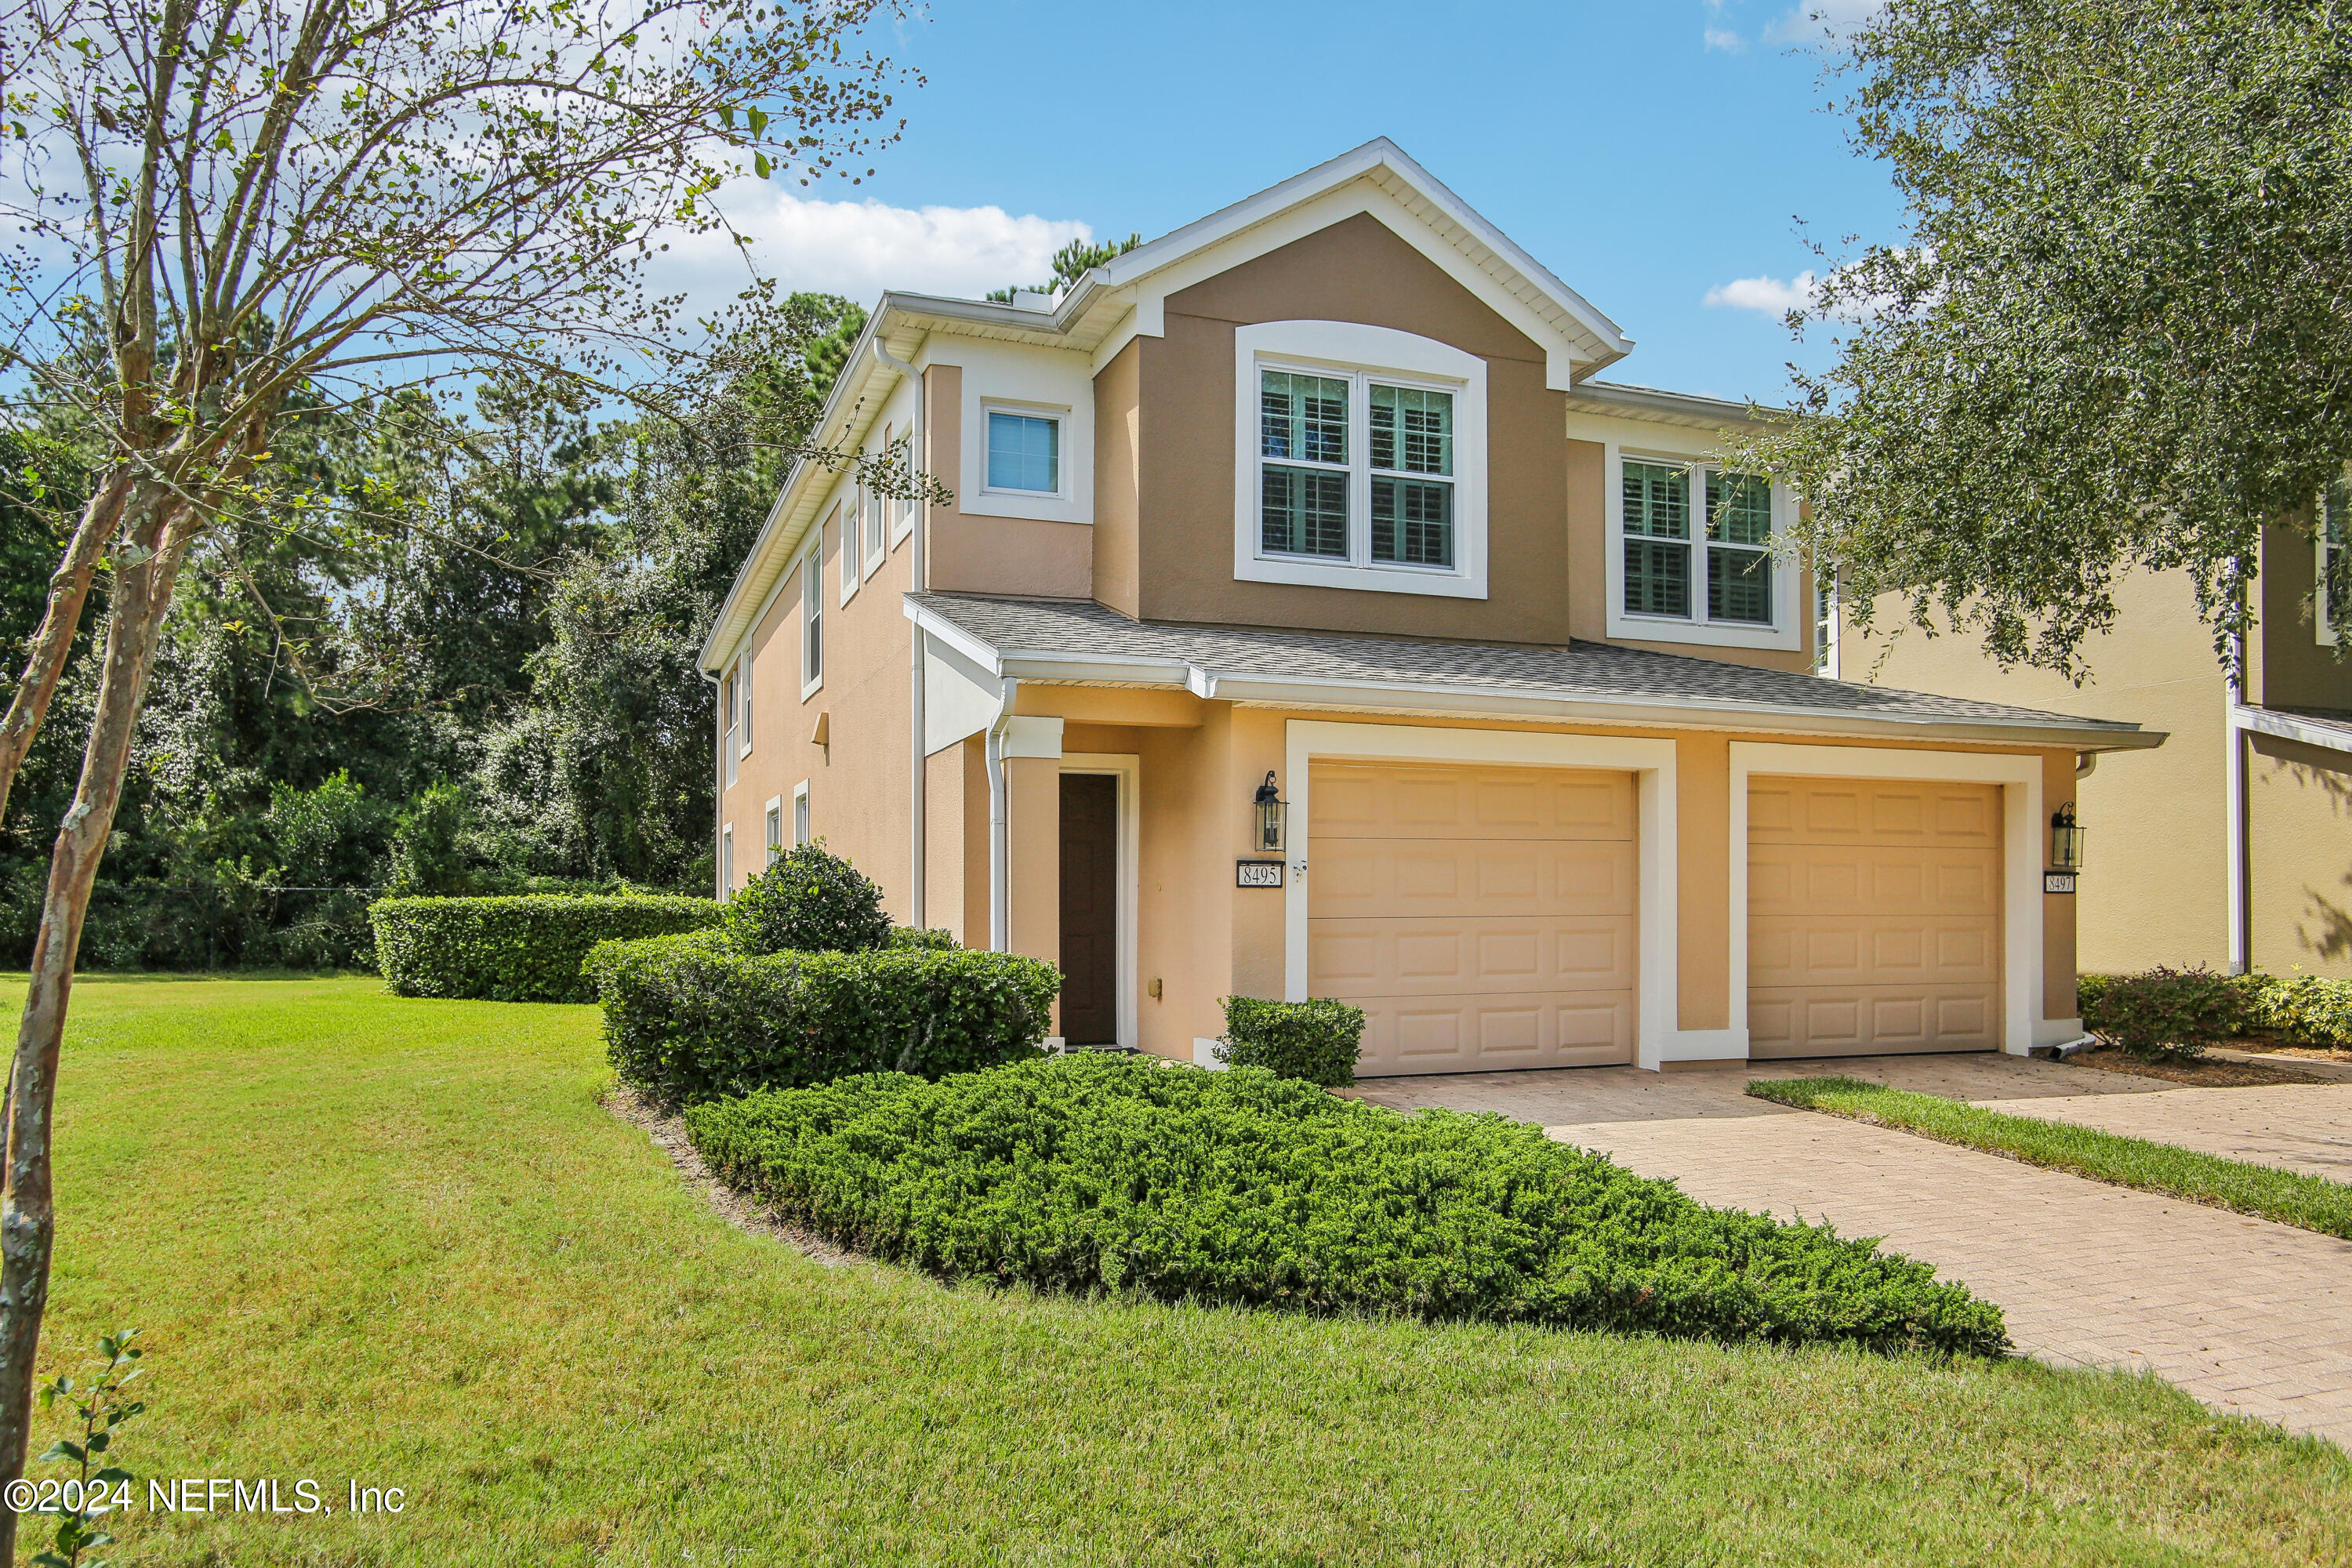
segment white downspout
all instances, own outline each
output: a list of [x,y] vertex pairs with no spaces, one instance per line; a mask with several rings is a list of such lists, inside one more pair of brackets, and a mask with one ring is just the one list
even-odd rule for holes
[[1003,679],[999,710],[987,730],[985,746],[986,767],[990,795],[990,951],[1009,952],[1009,867],[1008,791],[1003,746],[1018,693],[1018,679],[1008,677]]
[[2244,653],[2242,640],[2237,647],[2237,670],[2227,682],[2224,735],[2225,743],[2226,879],[2226,910],[2229,972],[2234,975],[2248,973],[2251,963],[2247,888],[2245,751],[2240,715],[2243,705],[2242,679]]
[[[909,924],[919,929],[927,926],[927,770],[924,658],[927,635],[919,624],[910,622],[910,821]],[[924,385],[919,373],[911,365],[890,355],[877,334],[871,346],[877,363],[910,381],[915,393],[908,441],[911,471],[915,456],[922,452]],[[924,547],[927,529],[926,506],[918,505],[912,523],[909,561],[911,591],[927,591]]]

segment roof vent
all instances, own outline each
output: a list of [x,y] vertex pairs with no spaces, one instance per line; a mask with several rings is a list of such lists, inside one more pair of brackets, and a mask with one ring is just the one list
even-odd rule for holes
[[1015,289],[1012,297],[1012,303],[1014,308],[1043,313],[1050,313],[1054,307],[1054,297],[1048,292],[1027,289]]

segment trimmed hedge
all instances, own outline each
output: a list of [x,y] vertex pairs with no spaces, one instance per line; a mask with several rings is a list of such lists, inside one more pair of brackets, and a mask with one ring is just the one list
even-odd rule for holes
[[893,928],[883,908],[881,889],[846,860],[827,851],[819,841],[794,847],[750,879],[728,902],[724,924],[737,948],[745,952],[761,954],[792,952],[853,952],[875,950],[889,943]]
[[1544,1324],[1566,1328],[1995,1354],[2007,1343],[2000,1310],[1917,1264],[1817,1226],[1703,1206],[1675,1188],[1497,1117],[1429,1110],[1408,1117],[1251,1068],[1209,1073],[1146,1058],[1079,1053],[932,1081],[890,1073],[706,1103],[686,1113],[690,1141],[721,1176],[838,1242],[950,1277],[1073,1290],[1130,1289],[1153,1298]]
[[395,898],[377,901],[369,907],[379,966],[389,991],[407,996],[523,1001],[582,1002],[593,999],[593,987],[582,972],[589,950],[603,942],[658,936],[717,927],[724,908],[714,900],[670,895],[548,895],[462,898]]
[[884,1070],[929,1076],[982,1068],[1040,1054],[1060,977],[1052,966],[1030,958],[936,945],[946,933],[908,933],[885,949],[857,952],[744,953],[723,932],[600,944],[586,963],[604,1007],[607,1052],[620,1077],[663,1103],[687,1102]]
[[2227,977],[2203,969],[2174,970],[2160,967],[2139,975],[2083,974],[2078,978],[2079,1004],[2086,1030],[2125,1045],[2126,1036],[2154,1032],[2202,1042],[2265,1034],[2285,1044],[2336,1049],[2352,1047],[2352,982],[2301,973],[2286,977],[2258,973]]
[[1329,998],[1311,998],[1298,1004],[1231,995],[1223,1000],[1228,1029],[1216,1047],[1217,1058],[1230,1066],[1262,1067],[1280,1076],[1326,1087],[1352,1085],[1366,1019],[1363,1010]]

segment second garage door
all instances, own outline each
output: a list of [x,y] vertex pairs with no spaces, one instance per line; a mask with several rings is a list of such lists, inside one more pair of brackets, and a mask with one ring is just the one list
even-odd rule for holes
[[1751,1056],[1758,1058],[1997,1049],[2001,1024],[2001,797],[1998,785],[1759,777],[1749,789],[1748,1009]]
[[1635,794],[1632,774],[1588,770],[1317,763],[1310,771],[1308,917],[1309,992],[1364,1007],[1368,1018],[1360,1075],[1377,1076],[1631,1063],[1635,1028],[1636,925]]

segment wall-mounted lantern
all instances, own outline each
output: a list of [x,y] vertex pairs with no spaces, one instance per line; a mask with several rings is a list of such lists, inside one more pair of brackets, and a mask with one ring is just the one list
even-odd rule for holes
[[2053,868],[2070,871],[2079,870],[2083,865],[2084,828],[2077,824],[2074,803],[2068,803],[2060,806],[2051,818],[2051,864]]
[[1280,798],[1275,771],[1269,770],[1255,792],[1254,801],[1256,832],[1255,848],[1256,853],[1272,854],[1282,852],[1285,847],[1285,830],[1287,804]]

